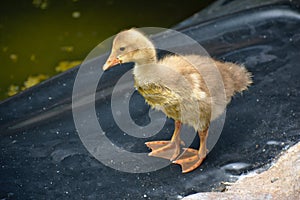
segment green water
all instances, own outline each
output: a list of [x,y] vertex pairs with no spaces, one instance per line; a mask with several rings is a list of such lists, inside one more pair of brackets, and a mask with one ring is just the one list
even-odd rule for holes
[[139,0],[70,0],[2,0],[0,10],[0,100],[8,97],[7,93],[8,89],[11,84],[22,86],[28,76],[42,74],[52,76],[58,73],[54,69],[60,61],[64,61],[83,60],[89,52],[99,43],[123,29],[131,27],[142,27],[151,26],[168,28],[185,19],[206,6],[214,0],[190,0],[186,1],[178,0],[149,0],[145,1]]

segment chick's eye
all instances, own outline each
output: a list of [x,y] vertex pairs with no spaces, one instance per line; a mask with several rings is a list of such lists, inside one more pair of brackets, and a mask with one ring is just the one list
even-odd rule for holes
[[125,50],[125,47],[119,47],[121,48],[118,50],[123,51]]

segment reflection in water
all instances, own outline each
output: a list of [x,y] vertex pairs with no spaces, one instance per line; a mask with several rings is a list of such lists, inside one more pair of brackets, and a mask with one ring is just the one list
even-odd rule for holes
[[11,85],[11,91],[17,92],[24,86],[24,82],[30,76],[34,77],[43,74],[50,76],[56,75],[55,66],[59,66],[61,61],[79,61],[84,59],[91,49],[108,37],[109,37],[123,29],[134,27],[154,26],[159,27],[170,27],[190,16],[213,1],[209,0],[202,1],[196,0],[191,0],[187,3],[180,0],[173,0],[161,1],[157,0],[147,1],[133,0],[129,2],[120,0],[104,0],[100,1],[86,0],[64,0],[60,1],[48,0],[4,0],[0,8],[0,46],[1,68],[0,78],[1,82],[0,89],[0,100],[8,96],[8,89]]

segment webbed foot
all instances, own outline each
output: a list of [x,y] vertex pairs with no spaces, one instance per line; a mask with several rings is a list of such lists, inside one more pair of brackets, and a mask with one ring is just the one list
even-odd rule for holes
[[172,161],[176,159],[180,153],[180,143],[179,143],[175,141],[154,141],[150,142],[146,142],[147,147],[151,148],[152,152],[151,152],[147,155],[151,156],[163,158],[168,159]]
[[182,169],[182,173],[186,173],[190,172],[194,170],[201,165],[206,156],[206,152],[200,152],[199,154],[199,151],[191,148],[184,148],[184,152],[175,160],[173,162],[174,164],[178,164],[181,165]]

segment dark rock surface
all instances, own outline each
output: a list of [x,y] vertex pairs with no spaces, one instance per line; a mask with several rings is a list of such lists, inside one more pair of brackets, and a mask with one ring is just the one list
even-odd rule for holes
[[[215,58],[244,64],[253,74],[254,83],[249,90],[233,99],[227,110],[226,120],[222,134],[216,145],[200,168],[188,174],[182,174],[179,166],[171,165],[154,172],[135,174],[118,171],[105,166],[91,155],[84,147],[75,129],[72,113],[72,90],[78,67],[66,72],[1,103],[0,108],[0,199],[175,199],[198,192],[216,191],[221,181],[228,181],[245,172],[262,167],[268,163],[284,149],[300,140],[300,78],[299,57],[300,43],[300,14],[298,9],[285,1],[285,3],[247,10],[197,24],[193,20],[193,26],[179,29],[196,40]],[[110,108],[110,101],[112,88],[120,76],[131,67],[130,63],[124,67],[117,67],[106,73],[101,79],[102,85],[98,87],[96,98],[96,110],[99,121],[103,126],[108,137],[116,144],[134,152],[148,152],[143,142],[156,139],[166,139],[171,136],[173,129],[173,121],[168,119],[161,132],[151,138],[139,139],[124,135],[114,122]],[[137,124],[144,125],[149,123],[148,107],[136,92],[131,99],[131,113]],[[104,57],[91,61],[96,63]],[[197,140],[191,145],[197,147]]]

